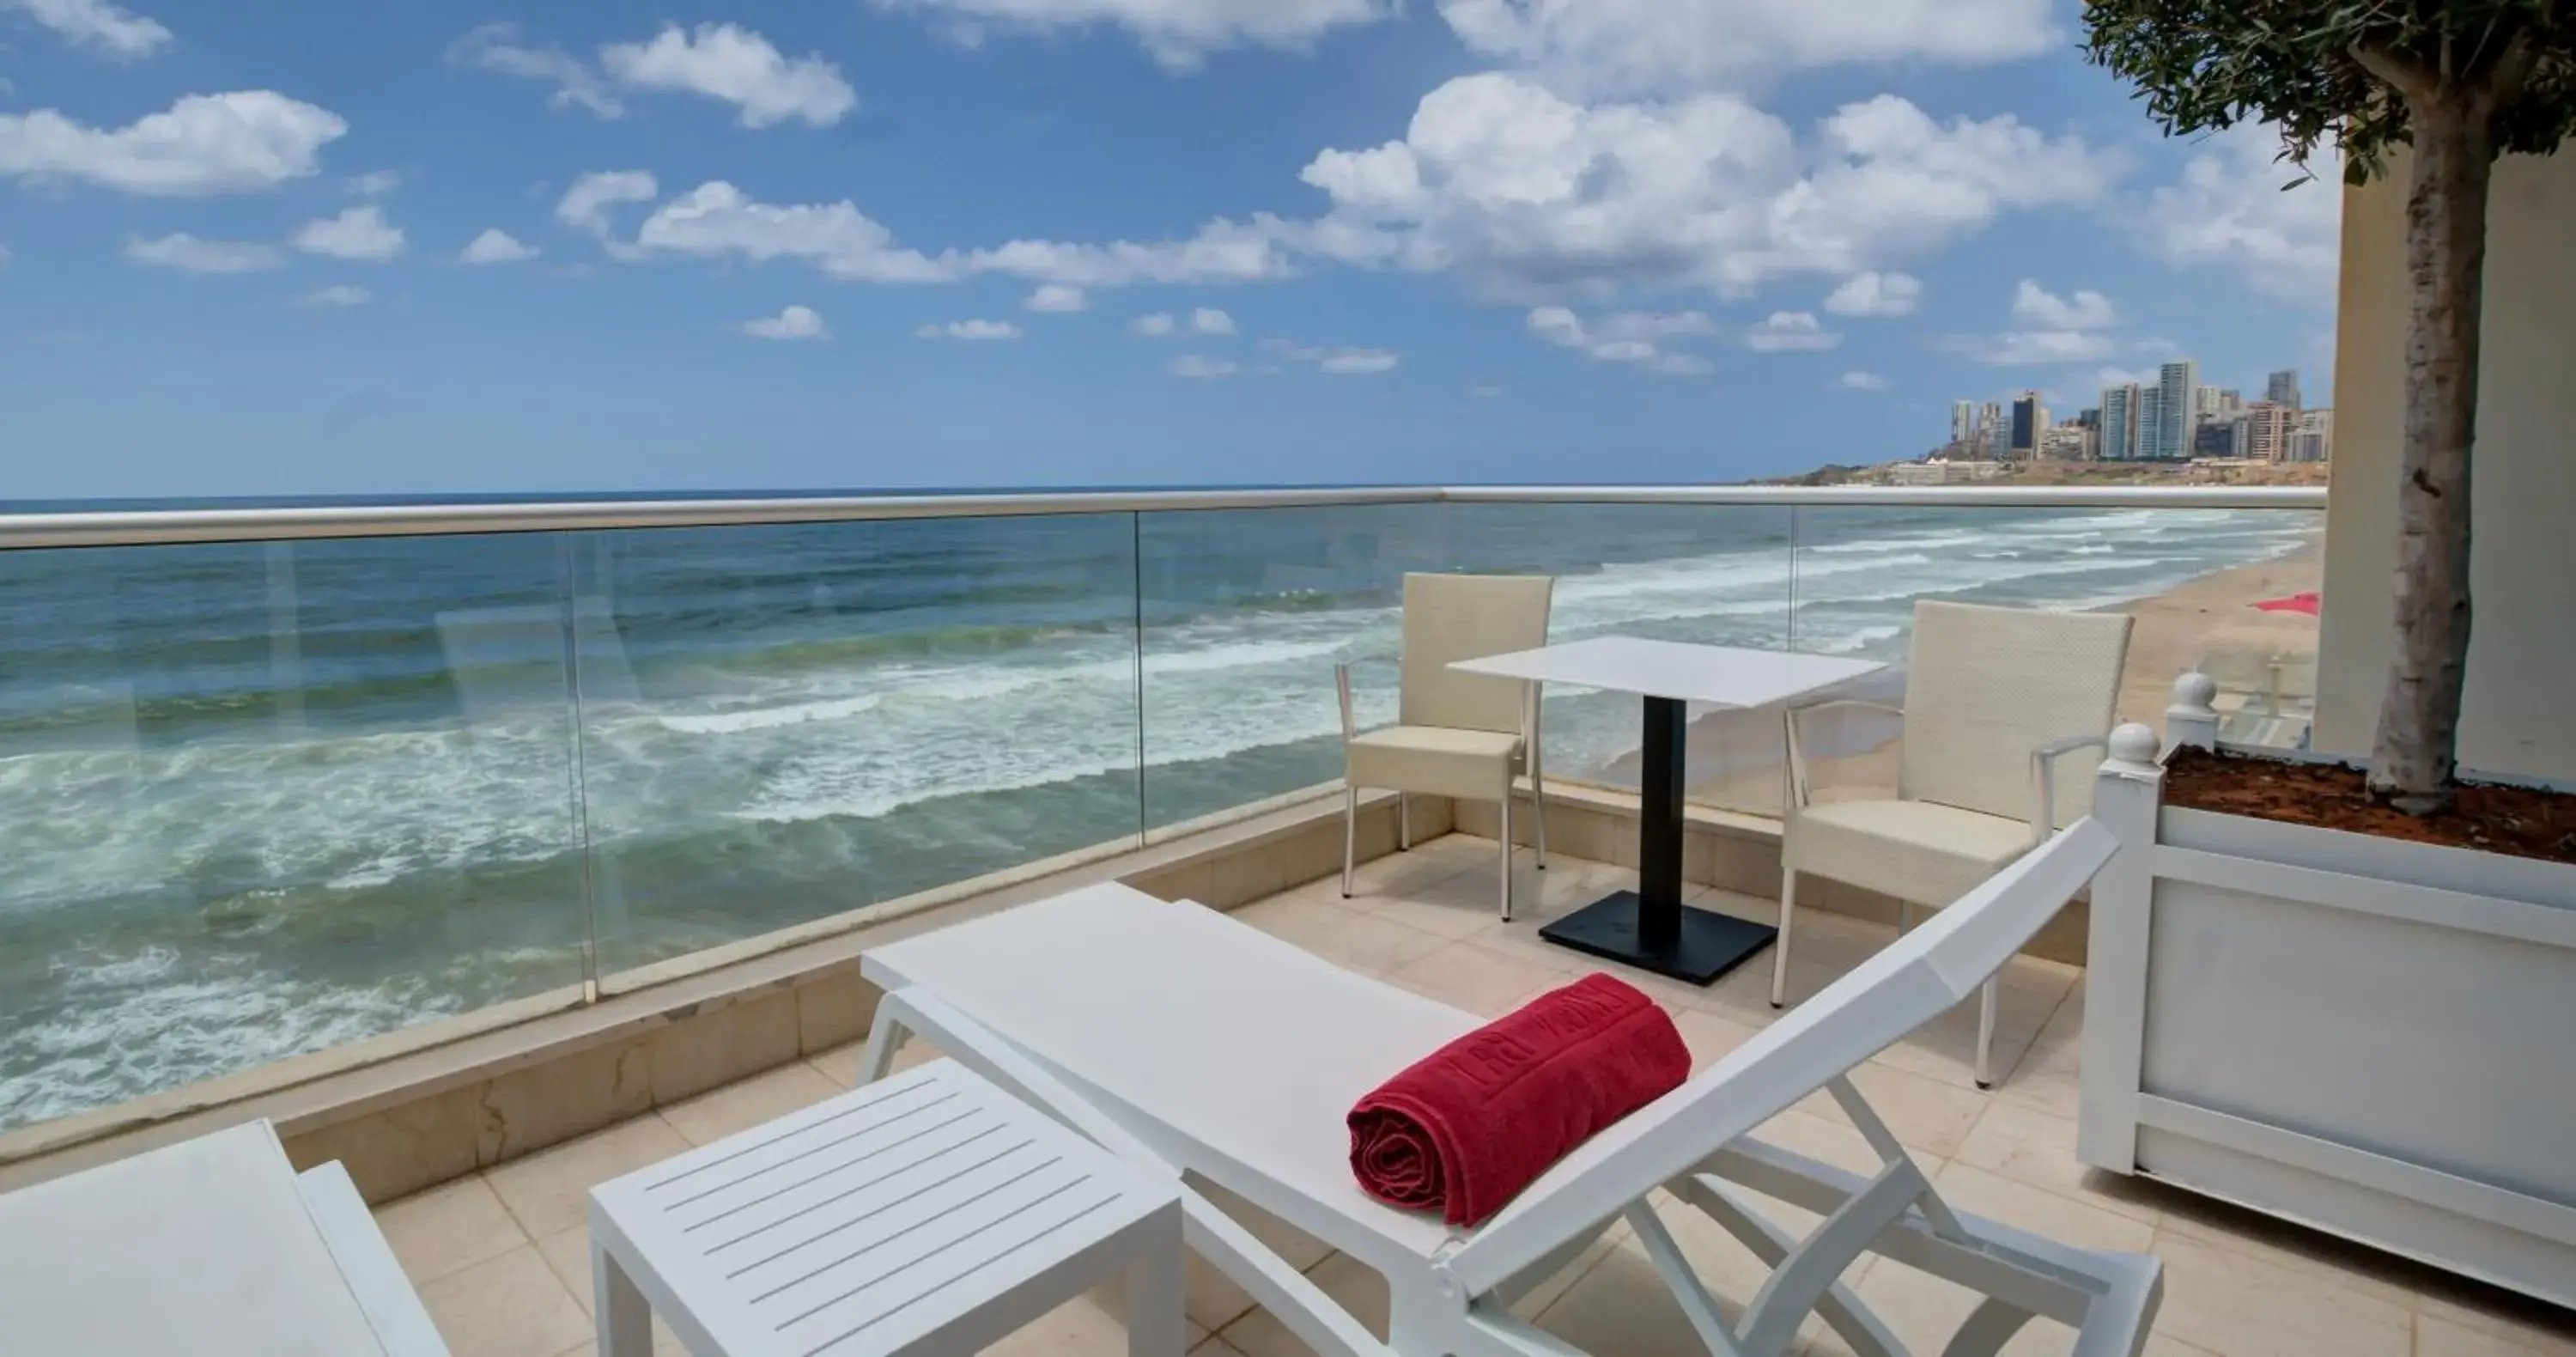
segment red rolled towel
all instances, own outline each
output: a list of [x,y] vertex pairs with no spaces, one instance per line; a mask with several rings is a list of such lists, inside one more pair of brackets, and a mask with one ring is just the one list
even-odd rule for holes
[[1390,1206],[1441,1211],[1447,1223],[1464,1226],[1480,1224],[1567,1153],[1629,1113],[1683,1084],[1691,1058],[1669,1016],[1638,990],[1607,975],[1595,974],[1552,992],[1438,1050],[1362,1098],[1349,1114],[1352,1168],[1362,1188]]

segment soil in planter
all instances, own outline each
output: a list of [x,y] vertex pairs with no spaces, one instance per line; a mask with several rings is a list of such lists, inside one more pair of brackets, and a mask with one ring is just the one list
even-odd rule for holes
[[2167,759],[2164,798],[2168,805],[2576,864],[2576,795],[2488,784],[2461,785],[2453,809],[2437,816],[2415,817],[2380,804],[2368,792],[2364,772],[2349,766],[2299,763],[2184,747]]

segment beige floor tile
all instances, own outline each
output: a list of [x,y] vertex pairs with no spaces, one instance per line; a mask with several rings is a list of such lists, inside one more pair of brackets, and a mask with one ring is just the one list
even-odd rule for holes
[[[1988,1104],[1989,1095],[1945,1083],[1873,1061],[1852,1070],[1850,1081],[1905,1146],[1945,1159],[1955,1155]],[[1800,1103],[1798,1109],[1829,1120],[1848,1121],[1840,1105],[1822,1090]]]
[[842,1087],[801,1060],[660,1109],[660,1116],[693,1145],[701,1146],[776,1119],[845,1091]]
[[1428,892],[1416,895],[1400,896],[1370,894],[1352,899],[1349,906],[1367,914],[1451,940],[1467,938],[1499,921],[1499,898],[1491,874],[1463,873]]
[[983,1351],[987,1357],[1123,1357],[1127,1350],[1127,1331],[1122,1321],[1089,1296],[1070,1301]]
[[690,1143],[658,1116],[649,1115],[487,1170],[486,1178],[530,1237],[540,1239],[588,1220],[588,1192],[597,1184],[686,1152]]
[[1700,1072],[1759,1034],[1758,1028],[1702,1010],[1687,1008],[1670,1009],[1675,1025],[1691,1054],[1693,1074]]
[[2162,1201],[2163,1212],[2158,1221],[2160,1237],[2182,1237],[2289,1270],[2309,1274],[2338,1286],[2409,1308],[2416,1304],[2418,1291],[2436,1274],[2391,1255],[2245,1209],[2177,1189],[2149,1185]]
[[1374,975],[1384,975],[1447,946],[1447,939],[1370,914],[1318,902],[1299,901],[1292,908],[1253,922],[1265,931],[1346,968]]
[[[1981,1300],[1977,1293],[1915,1269],[1880,1258],[1870,1263],[1853,1286],[1859,1297],[1912,1353],[1940,1353]],[[2060,1323],[2036,1318],[2028,1322],[2000,1351],[2008,1357],[2060,1357],[2072,1351],[2076,1332]],[[1819,1357],[1844,1357],[1851,1349],[1828,1331],[1811,1340],[1809,1351]]]
[[[1539,1327],[1575,1347],[1591,1354],[1616,1354],[1620,1357],[1705,1357],[1708,1352],[1639,1243],[1632,1238],[1620,1242],[1536,1318]],[[1720,1295],[1721,1310],[1731,1321],[1740,1298]]]
[[820,1051],[807,1058],[805,1062],[841,1089],[855,1088],[866,1044],[862,1041]]
[[2153,1224],[2162,1214],[2159,1195],[2134,1180],[2083,1165],[2076,1157],[2077,1123],[2074,1119],[2000,1098],[1991,1101],[1962,1144],[1956,1158],[1963,1163]]
[[[2431,1320],[2443,1332],[2437,1341],[2476,1351],[2450,1329],[2465,1329],[2508,1344],[2499,1351],[2540,1353],[2552,1357],[2576,1357],[2576,1312],[2464,1279],[2433,1278],[2416,1297],[2418,1318]],[[2418,1337],[2419,1357],[2440,1357],[2436,1348],[2428,1345],[2426,1328],[2419,1322]]]
[[1451,943],[1390,973],[1388,979],[1413,991],[1487,1017],[1497,1017],[1544,991],[1571,982],[1571,975],[1528,958],[1463,942]]
[[2287,1266],[2173,1231],[2169,1225],[2158,1229],[2153,1248],[2166,1265],[2165,1292],[2157,1327],[2168,1336],[2226,1357],[2407,1357],[2412,1345],[2412,1316],[2404,1305],[2357,1289],[2318,1270]]
[[455,1357],[552,1357],[595,1336],[589,1320],[532,1244],[507,1252],[420,1287],[422,1301]]
[[376,1209],[377,1224],[415,1287],[527,1244],[530,1240],[485,1180],[478,1173]]
[[[1244,1227],[1291,1266],[1301,1271],[1311,1269],[1330,1254],[1330,1250],[1317,1240],[1212,1183],[1192,1177],[1190,1185]],[[1194,1252],[1185,1257],[1185,1312],[1190,1320],[1210,1330],[1219,1330],[1253,1309],[1252,1296]]]
[[1189,1357],[1246,1357],[1241,1352],[1219,1336],[1207,1337],[1190,1349]]
[[1953,1160],[1934,1177],[1935,1188],[1954,1208],[2032,1232],[2055,1241],[2093,1249],[2141,1253],[2151,1250],[2155,1228],[2153,1224]]
[[2576,1353],[2576,1336],[2568,1332],[2550,1332],[2519,1326],[2510,1331],[2462,1322],[2455,1318],[2419,1311],[2416,1316],[2414,1357],[2562,1357]]
[[[1346,1255],[1332,1254],[1307,1272],[1309,1279],[1382,1341],[1387,1332],[1389,1301],[1385,1279]],[[1245,1357],[1309,1357],[1310,1350],[1267,1310],[1256,1309],[1219,1330],[1219,1337]]]
[[[1477,867],[1493,868],[1497,849],[1492,840],[1453,834],[1361,864],[1356,873],[1354,899],[1414,896]],[[1326,882],[1338,893],[1338,872]]]
[[581,1225],[549,1235],[537,1241],[536,1246],[540,1255],[586,1314],[593,1314],[595,1307],[595,1281],[587,1225]]

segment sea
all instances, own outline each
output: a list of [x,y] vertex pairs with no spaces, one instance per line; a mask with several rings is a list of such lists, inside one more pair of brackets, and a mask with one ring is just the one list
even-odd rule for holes
[[[1339,775],[1334,663],[1396,653],[1404,572],[1459,569],[1555,575],[1554,639],[1618,633],[1902,660],[1912,603],[1927,598],[2081,609],[2150,596],[2203,574],[2296,551],[2320,526],[2308,512],[1447,504],[0,551],[0,1129],[29,1124],[519,998],[539,995],[1075,849],[1122,842]],[[1637,739],[1635,699],[1567,691],[1546,703],[1550,775],[1611,781]],[[1393,670],[1362,666],[1362,721],[1391,718]]]

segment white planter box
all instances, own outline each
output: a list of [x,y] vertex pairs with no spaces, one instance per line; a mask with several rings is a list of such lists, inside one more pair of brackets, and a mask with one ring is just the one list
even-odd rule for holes
[[2151,734],[2127,727],[2097,789],[2096,812],[2123,842],[2093,886],[2078,1155],[2099,1168],[2164,1180],[2566,1305],[2576,1305],[2576,867],[2163,806]]

